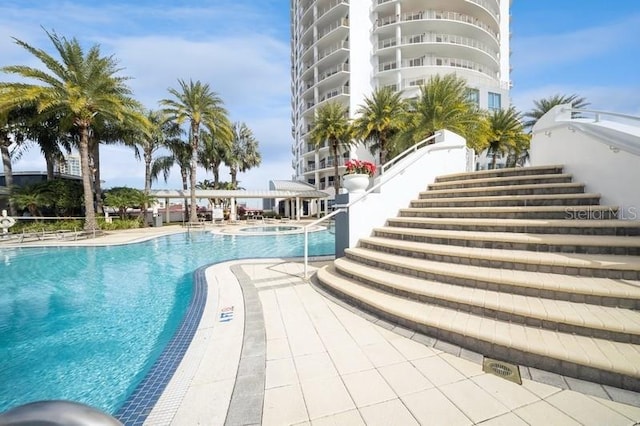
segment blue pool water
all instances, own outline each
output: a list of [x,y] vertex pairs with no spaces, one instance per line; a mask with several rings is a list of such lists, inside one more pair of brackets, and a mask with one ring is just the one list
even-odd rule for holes
[[[284,257],[301,256],[303,252],[303,235],[235,236],[199,232],[158,238],[147,242],[120,246],[79,248],[73,247],[0,249],[0,412],[31,401],[50,399],[67,399],[85,403],[111,413],[115,412],[145,375],[175,331],[187,307],[191,294],[193,271],[201,266],[226,260],[253,257]],[[309,255],[328,255],[334,252],[334,237],[328,232],[309,233]]]

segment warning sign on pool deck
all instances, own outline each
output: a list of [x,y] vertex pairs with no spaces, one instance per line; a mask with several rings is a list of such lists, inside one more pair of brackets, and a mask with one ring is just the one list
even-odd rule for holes
[[234,308],[233,306],[230,306],[222,308],[219,317],[219,322],[228,322],[232,320],[233,318],[234,312]]

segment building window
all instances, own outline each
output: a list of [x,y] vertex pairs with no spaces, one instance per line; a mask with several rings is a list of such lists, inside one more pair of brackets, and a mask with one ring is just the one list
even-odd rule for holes
[[497,93],[488,92],[488,106],[489,110],[497,110],[501,109],[501,95]]
[[480,107],[479,90],[477,89],[469,89],[471,88],[467,89],[467,97],[469,101],[473,103],[476,107]]

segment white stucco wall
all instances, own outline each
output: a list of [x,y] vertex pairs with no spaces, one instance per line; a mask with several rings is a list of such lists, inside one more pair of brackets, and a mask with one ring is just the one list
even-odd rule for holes
[[[465,172],[467,167],[467,152],[465,139],[450,131],[442,131],[442,136],[436,139],[436,143],[425,147],[402,160],[376,179],[374,185],[381,181],[385,182],[378,191],[367,194],[363,199],[353,204],[349,209],[349,247],[355,247],[358,239],[371,235],[372,228],[384,225],[388,218],[397,216],[399,209],[409,207],[410,200],[418,198],[419,192],[427,190],[428,184],[433,183],[436,177],[440,175]],[[352,197],[349,202],[353,201],[359,197]]]
[[585,192],[601,193],[601,204],[619,206],[619,219],[640,220],[640,119],[637,126],[623,125],[619,123],[584,119],[571,119],[570,114],[556,107],[544,116],[533,129],[530,153],[532,166],[553,165],[563,165],[565,172],[573,174],[575,182],[585,183]]

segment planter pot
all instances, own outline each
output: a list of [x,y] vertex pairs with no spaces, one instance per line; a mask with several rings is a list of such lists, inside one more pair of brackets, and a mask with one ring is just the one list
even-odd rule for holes
[[343,187],[350,193],[364,193],[369,185],[369,174],[349,174],[343,176]]

